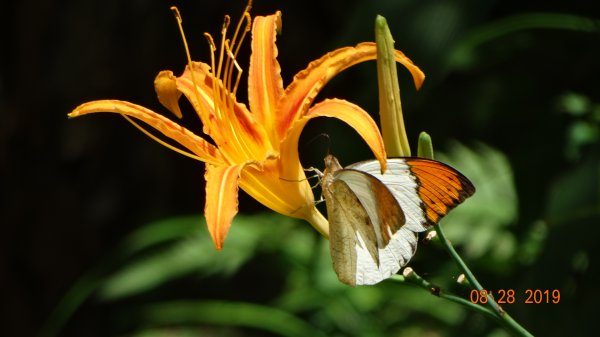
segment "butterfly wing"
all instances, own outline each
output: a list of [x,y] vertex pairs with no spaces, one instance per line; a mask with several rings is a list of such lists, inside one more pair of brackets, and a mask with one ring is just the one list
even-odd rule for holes
[[475,189],[471,182],[459,172],[446,164],[433,160],[418,158],[389,158],[387,162],[387,169],[385,173],[381,174],[379,162],[374,160],[360,162],[347,167],[366,172],[378,179],[389,188],[405,213],[406,221],[406,227],[416,232],[427,230],[430,226],[436,223],[452,209],[474,193]]
[[[405,223],[404,212],[389,189],[380,181],[371,175],[362,171],[341,169],[334,172],[332,182],[324,187],[324,194],[327,204],[328,216],[330,224],[330,246],[336,272],[341,281],[351,285],[372,284],[378,283],[394,274],[410,260],[416,250],[417,236],[413,231],[403,227]],[[338,270],[343,262],[345,271]],[[345,270],[350,271],[346,276]],[[354,276],[354,280],[347,281]]]
[[326,200],[330,229],[330,248],[336,273],[341,281],[350,285],[375,284],[393,275],[408,262],[415,252],[417,243],[417,233],[425,230],[438,221],[453,208],[474,193],[475,189],[469,180],[453,168],[438,161],[416,158],[396,158],[388,159],[386,172],[381,174],[379,162],[375,160],[360,162],[343,169],[332,155],[326,158],[326,170],[322,180],[324,196]]
[[353,286],[356,285],[358,259],[363,260],[365,255],[375,263],[379,264],[379,257],[377,247],[377,241],[374,229],[367,213],[355,194],[351,191],[347,184],[340,180],[335,180],[323,188],[326,203],[329,223],[330,252],[332,257],[334,269],[340,281]]

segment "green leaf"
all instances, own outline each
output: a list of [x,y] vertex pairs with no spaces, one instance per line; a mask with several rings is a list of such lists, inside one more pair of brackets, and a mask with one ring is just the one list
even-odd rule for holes
[[558,99],[559,110],[563,111],[573,116],[582,116],[588,113],[591,109],[592,105],[590,100],[587,96],[572,92],[568,92],[560,96]]
[[142,320],[152,325],[167,326],[177,325],[210,324],[254,328],[289,337],[320,336],[326,336],[323,332],[306,323],[302,320],[282,310],[268,306],[239,302],[217,301],[175,301],[150,305],[143,310],[141,315]]
[[550,187],[547,205],[546,218],[550,226],[561,226],[570,225],[574,222],[584,219],[591,219],[600,215],[600,164],[597,158],[591,157],[581,163],[558,178]]
[[226,242],[227,248],[220,252],[216,251],[211,241],[202,215],[183,216],[162,220],[145,225],[128,236],[100,262],[75,282],[47,319],[39,333],[40,337],[56,336],[79,306],[94,293],[99,293],[101,299],[109,301],[149,291],[168,282],[188,274],[198,272],[205,275],[218,273],[231,274],[253,255],[257,246],[268,247],[272,237],[278,237],[298,221],[273,213],[252,216],[238,215],[234,220],[230,233]]
[[478,27],[465,36],[450,53],[449,62],[449,67],[461,69],[467,68],[477,61],[477,49],[484,44],[497,39],[503,36],[517,32],[538,29],[546,29],[569,30],[583,32],[598,32],[600,24],[598,20],[569,14],[559,13],[534,13],[536,12],[512,15]]
[[[100,291],[100,297],[104,300],[114,300],[148,291],[173,280],[195,272],[203,276],[216,274],[229,275],[237,271],[247,260],[251,258],[259,245],[267,240],[274,232],[288,229],[295,220],[276,214],[266,214],[249,216],[239,215],[235,217],[229,234],[225,244],[227,248],[220,251],[216,250],[207,231],[202,217],[197,216],[194,221],[196,225],[193,233],[188,232],[178,240],[169,245],[130,261],[106,279]],[[153,232],[165,234],[152,224],[149,229],[140,230],[146,234]],[[162,221],[159,226],[168,227],[172,224],[168,221]],[[131,238],[125,242],[135,245],[140,242]],[[141,238],[140,234],[136,233],[133,238]],[[174,219],[175,225],[178,220]]]
[[458,143],[453,143],[447,153],[436,152],[438,159],[451,165],[470,179],[476,188],[476,193],[450,213],[443,221],[448,224],[444,229],[453,243],[462,245],[467,256],[473,258],[481,257],[485,254],[489,254],[493,257],[500,258],[505,261],[507,256],[514,254],[516,250],[516,242],[513,234],[509,232],[507,226],[515,223],[518,215],[518,201],[511,167],[507,158],[500,152],[486,145],[479,144],[476,151]]

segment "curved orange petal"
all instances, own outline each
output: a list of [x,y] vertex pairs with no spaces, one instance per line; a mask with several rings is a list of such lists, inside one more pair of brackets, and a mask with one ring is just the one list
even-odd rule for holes
[[225,162],[220,152],[216,147],[187,129],[161,115],[158,114],[142,106],[125,101],[115,100],[100,100],[84,103],[67,115],[71,118],[93,113],[104,112],[118,113],[138,119],[146,123],[183,146],[196,155],[198,159],[208,163],[219,165],[223,165]]
[[[285,176],[280,175],[279,170],[279,160],[273,158],[265,161],[258,165],[249,166],[242,172],[240,180],[240,186],[244,191],[267,207],[281,214],[292,217],[304,219],[310,223],[323,235],[327,238],[329,231],[328,222],[316,208],[312,189],[304,174],[304,171],[300,165],[295,165],[298,178],[291,179]],[[290,162],[285,166],[289,168]]]
[[255,166],[248,166],[243,172],[241,176],[240,185],[245,192],[264,205],[273,210],[284,215],[303,219],[308,207],[312,207],[314,203],[314,198],[310,185],[303,174],[303,170],[299,161],[294,162],[290,161],[283,164],[288,170],[302,173],[302,177],[299,179],[297,174],[292,177],[281,176],[279,172],[279,158],[270,158]]
[[[286,131],[295,120],[299,119],[305,114],[319,92],[326,83],[341,71],[353,65],[376,58],[376,44],[371,42],[365,42],[359,44],[354,47],[348,47],[337,49],[310,63],[308,67],[302,71],[296,74],[292,82],[286,89],[282,97],[278,103],[278,113],[280,116],[279,120],[278,131],[282,138]],[[414,83],[419,89],[425,77],[424,73],[407,57],[401,52],[396,50],[395,55],[395,59],[409,70],[413,77]]]
[[211,137],[216,142],[222,141],[221,134],[217,128],[218,124],[217,117],[215,114],[215,103],[213,95],[212,79],[212,75],[210,71],[210,66],[201,62],[192,62],[193,71],[187,65],[182,75],[176,78],[176,85],[178,90],[185,95],[192,105],[203,125],[203,132]]
[[215,245],[216,249],[221,250],[233,218],[238,211],[238,181],[242,170],[245,164],[229,166],[215,166],[207,163],[205,172],[206,190],[205,217],[209,232]]
[[181,92],[177,90],[176,79],[172,72],[173,71],[161,71],[156,77],[154,83],[156,93],[160,103],[179,118],[182,119],[182,114],[179,107],[178,101],[181,95]]
[[293,167],[289,167],[286,163],[295,162],[299,162],[298,151],[298,141],[302,130],[309,120],[316,117],[332,117],[337,118],[351,126],[365,141],[381,164],[382,169],[385,170],[386,164],[386,155],[383,141],[378,126],[368,113],[358,106],[345,100],[335,99],[329,99],[314,105],[300,120],[293,124],[281,145],[281,152],[280,169],[283,176],[297,177],[297,173]]
[[281,11],[269,16],[258,16],[254,18],[252,33],[252,40],[251,44],[252,50],[250,61],[248,81],[248,97],[250,109],[258,122],[266,127],[271,132],[270,136],[272,143],[277,144],[278,140],[275,128],[277,116],[276,111],[276,105],[283,92],[283,82],[280,73],[281,69],[277,59],[278,51],[275,42],[277,33],[281,28]]

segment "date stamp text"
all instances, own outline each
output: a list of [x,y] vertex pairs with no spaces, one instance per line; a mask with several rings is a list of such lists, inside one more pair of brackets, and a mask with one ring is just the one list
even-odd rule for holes
[[527,289],[523,292],[519,293],[513,289],[499,289],[495,291],[487,290],[479,290],[473,289],[470,293],[470,301],[475,304],[486,304],[488,301],[488,296],[492,296],[498,304],[512,304],[518,302],[528,304],[558,304],[561,298],[560,291],[557,289],[548,290],[550,289],[541,290],[543,289]]

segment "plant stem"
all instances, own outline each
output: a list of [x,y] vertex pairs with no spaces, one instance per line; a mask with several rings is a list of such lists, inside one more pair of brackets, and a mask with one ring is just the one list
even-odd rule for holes
[[[509,331],[514,335],[517,336],[533,337],[534,336],[519,324],[505,311],[499,306],[490,293],[488,293],[486,305],[490,311],[494,314],[495,318]],[[440,225],[435,223],[434,228],[442,244],[449,253],[459,267],[463,272],[470,284],[478,291],[482,291],[484,289],[466,264],[458,254],[450,242],[446,237]],[[472,302],[464,300],[466,302]]]
[[[402,277],[398,275],[392,278],[396,279],[394,280],[402,281],[413,284],[422,288],[434,295],[465,306],[474,311],[480,313],[489,317],[496,320],[498,319],[494,312],[487,308],[467,300],[463,298],[446,292],[442,290],[428,281],[424,279],[415,272],[411,270],[406,276]],[[405,271],[406,274],[406,268]]]

